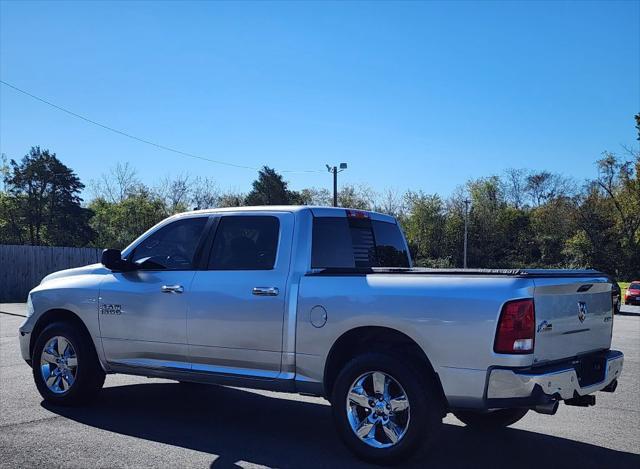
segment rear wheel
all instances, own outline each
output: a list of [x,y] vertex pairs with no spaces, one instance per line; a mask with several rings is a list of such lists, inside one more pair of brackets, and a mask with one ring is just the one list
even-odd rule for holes
[[32,361],[32,368],[35,384],[42,397],[47,401],[59,405],[76,405],[86,402],[100,390],[105,381],[105,374],[99,363],[92,341],[82,329],[75,324],[67,322],[58,322],[47,326],[38,337],[33,350]]
[[457,411],[453,412],[455,416],[469,427],[487,429],[506,427],[515,423],[524,417],[527,413],[529,409],[522,409],[516,408],[514,409],[501,409],[488,412],[468,411]]
[[442,423],[442,409],[440,400],[433,381],[409,365],[406,361],[391,355],[372,353],[359,356],[350,361],[338,375],[332,393],[332,407],[334,419],[340,436],[350,450],[362,459],[379,464],[395,463],[410,456],[422,445],[426,447],[435,441],[440,431]]

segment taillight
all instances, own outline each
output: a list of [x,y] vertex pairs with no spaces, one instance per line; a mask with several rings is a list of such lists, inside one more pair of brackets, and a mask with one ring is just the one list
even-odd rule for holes
[[533,299],[525,299],[511,301],[504,304],[499,321],[494,346],[495,353],[518,354],[526,354],[533,353],[535,334],[535,318],[534,303]]

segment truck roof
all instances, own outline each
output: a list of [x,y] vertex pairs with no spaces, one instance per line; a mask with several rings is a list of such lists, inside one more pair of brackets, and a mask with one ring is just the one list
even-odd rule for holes
[[254,212],[258,211],[271,212],[290,212],[295,213],[310,210],[315,217],[346,217],[349,212],[356,213],[365,214],[370,218],[387,222],[396,223],[395,218],[389,215],[373,211],[347,208],[341,207],[313,206],[301,205],[271,205],[267,206],[247,206],[235,207],[215,208],[189,211],[177,214],[172,217],[192,216],[198,214],[209,214],[233,212]]

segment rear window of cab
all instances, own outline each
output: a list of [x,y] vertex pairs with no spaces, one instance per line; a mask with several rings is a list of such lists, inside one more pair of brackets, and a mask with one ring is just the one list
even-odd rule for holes
[[316,217],[313,221],[312,248],[312,268],[359,268],[382,267],[409,267],[409,257],[401,230],[397,224],[368,218],[342,217]]

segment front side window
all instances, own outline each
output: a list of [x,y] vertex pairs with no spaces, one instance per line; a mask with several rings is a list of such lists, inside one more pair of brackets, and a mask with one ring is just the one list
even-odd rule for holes
[[316,217],[313,222],[312,247],[312,268],[359,268],[382,267],[409,267],[409,259],[400,228],[397,224],[366,218],[344,217]]
[[175,221],[161,228],[149,236],[137,245],[129,257],[130,261],[139,264],[142,269],[155,270],[189,270],[194,269],[195,253],[207,221],[206,216],[196,218],[189,218]]
[[220,220],[216,233],[208,265],[209,270],[269,270],[274,268],[276,258],[279,234],[279,221],[277,217],[269,216],[223,216]]

